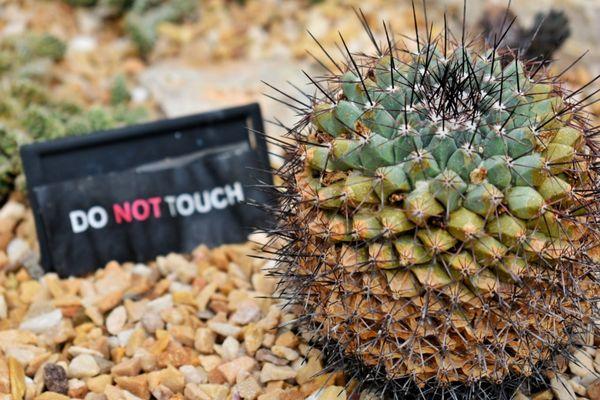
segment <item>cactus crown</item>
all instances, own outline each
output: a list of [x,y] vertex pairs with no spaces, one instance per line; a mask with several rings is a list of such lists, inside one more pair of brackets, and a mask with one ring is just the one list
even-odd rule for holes
[[305,117],[288,132],[296,143],[283,145],[289,157],[277,173],[283,182],[278,236],[287,243],[278,253],[280,263],[273,271],[281,277],[281,296],[305,311],[299,327],[315,334],[315,343],[333,351],[332,369],[342,366],[354,371],[359,384],[380,383],[379,390],[397,397],[416,392],[427,398],[449,392],[459,398],[479,387],[481,397],[499,398],[499,392],[481,390],[485,384],[500,392],[507,384],[552,368],[555,354],[564,352],[597,314],[598,268],[594,259],[597,179],[593,164],[597,159],[597,149],[580,103],[539,65],[522,61],[495,47],[480,51],[473,45],[453,42],[447,33],[437,38],[416,39],[416,49],[398,48],[388,37],[386,49],[374,42],[377,54],[372,56],[347,53],[345,61],[332,61],[337,70],[324,79],[311,79],[319,95],[290,104]]

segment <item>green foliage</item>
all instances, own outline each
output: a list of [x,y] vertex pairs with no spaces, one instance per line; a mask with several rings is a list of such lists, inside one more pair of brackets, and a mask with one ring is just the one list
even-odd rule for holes
[[196,11],[198,2],[194,0],[65,0],[73,6],[96,7],[104,15],[108,17],[123,17],[125,22],[125,29],[141,55],[146,56],[151,52],[155,45],[158,37],[158,28],[160,24],[166,22],[175,23],[182,22]]
[[56,99],[49,87],[51,81],[52,67],[64,57],[66,45],[54,36],[29,34],[22,37],[10,37],[0,40],[0,203],[13,190],[24,189],[24,181],[19,154],[19,146],[36,141],[54,139],[67,136],[83,134],[138,122],[147,118],[146,110],[139,108],[132,108],[129,104],[130,97],[124,78],[120,76],[116,78],[111,93],[111,107],[92,107],[89,111],[75,103]]

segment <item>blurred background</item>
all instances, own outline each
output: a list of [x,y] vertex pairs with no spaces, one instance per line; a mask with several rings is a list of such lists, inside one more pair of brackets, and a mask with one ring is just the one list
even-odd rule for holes
[[[287,87],[287,80],[302,88],[307,84],[302,71],[318,75],[323,70],[310,54],[329,62],[307,32],[311,32],[326,50],[339,57],[336,41],[341,32],[352,51],[370,51],[372,47],[352,8],[360,8],[378,36],[383,39],[382,20],[389,22],[397,36],[414,33],[411,1],[370,0],[363,1],[303,0],[1,0],[0,5],[0,188],[0,197],[23,184],[16,150],[19,144],[42,139],[89,132],[156,118],[177,116],[256,101],[261,103],[266,120],[277,118],[288,125],[294,122],[294,112],[261,94],[270,90],[261,80],[278,87]],[[586,57],[565,75],[571,85],[581,85],[600,72],[600,0],[513,0],[510,11],[517,18],[513,32],[506,39],[509,45],[520,46],[530,40],[540,22],[544,23],[543,35],[549,43],[541,44],[557,61],[553,66],[557,71],[588,50]],[[492,31],[504,18],[505,1],[468,0],[467,21],[470,32]],[[443,14],[447,13],[449,24],[459,33],[464,0],[427,0],[428,20],[434,23],[434,33],[443,30]],[[424,30],[425,21],[421,1],[417,1],[417,24]],[[277,134],[276,127],[268,126],[268,133]]]

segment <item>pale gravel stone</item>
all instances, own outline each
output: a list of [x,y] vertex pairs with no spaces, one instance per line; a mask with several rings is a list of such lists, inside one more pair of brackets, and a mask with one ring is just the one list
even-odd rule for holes
[[552,377],[551,382],[551,387],[554,394],[558,400],[576,400],[576,396],[573,389],[563,374],[557,374],[556,376]]
[[216,333],[222,336],[232,336],[237,337],[241,332],[241,328],[227,323],[218,322],[214,321],[208,321],[208,327]]
[[38,315],[23,321],[19,326],[19,329],[33,332],[39,334],[43,333],[58,326],[62,320],[63,316],[60,309],[56,309],[50,312]]
[[0,319],[3,319],[7,318],[8,312],[7,306],[5,298],[3,294],[0,294]]
[[94,377],[100,373],[100,368],[97,363],[93,356],[86,354],[81,354],[71,360],[68,369],[69,376],[76,378],[83,378]]
[[260,376],[260,380],[264,383],[272,381],[283,380],[291,379],[296,377],[297,372],[290,367],[286,366],[279,366],[269,363],[265,363],[261,371]]
[[118,306],[112,310],[106,318],[105,323],[107,331],[113,335],[116,335],[122,331],[127,321],[127,312],[124,306]]
[[207,383],[208,377],[206,371],[201,367],[195,367],[191,365],[184,365],[179,368],[179,370],[184,376],[186,384],[192,383],[197,384],[202,384]]
[[569,362],[569,368],[571,372],[580,377],[584,377],[588,375],[594,371],[593,360],[589,354],[585,350],[581,349],[577,349],[573,354],[574,359]]

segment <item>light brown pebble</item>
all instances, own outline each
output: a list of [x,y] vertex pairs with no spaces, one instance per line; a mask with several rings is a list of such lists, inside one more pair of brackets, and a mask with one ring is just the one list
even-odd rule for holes
[[299,369],[297,373],[296,380],[301,385],[306,383],[313,379],[313,378],[324,369],[319,358],[315,357],[310,357],[306,363]]
[[94,357],[88,354],[80,354],[71,360],[68,368],[68,372],[71,377],[80,378],[86,378],[95,376],[100,373],[100,368]]
[[261,310],[257,303],[253,300],[245,300],[240,304],[235,312],[230,319],[231,322],[240,325],[245,325],[251,322],[255,322],[259,320],[261,316]]
[[215,346],[215,350],[225,361],[229,361],[238,357],[240,350],[240,344],[234,337],[228,336],[223,342],[222,346]]
[[339,386],[327,386],[329,387],[323,388],[312,394],[309,398],[311,400],[346,400],[347,396],[346,392],[344,388]]
[[218,369],[223,375],[229,384],[234,384],[239,373],[244,372],[249,372],[253,369],[256,364],[256,360],[252,358],[247,356],[243,356],[221,365],[217,367]]
[[260,327],[255,324],[251,324],[246,326],[244,330],[244,347],[247,352],[252,355],[261,347],[264,337],[264,330]]
[[258,361],[271,363],[276,365],[283,366],[288,364],[289,362],[286,360],[282,358],[275,356],[270,350],[264,349],[259,349],[255,355],[255,357]]
[[196,330],[194,344],[195,349],[202,353],[207,354],[212,353],[213,349],[215,343],[216,335],[211,329],[205,328],[200,328]]
[[113,385],[106,385],[105,389],[104,393],[103,393],[107,400],[122,400],[124,399],[124,395],[123,391],[119,388]]
[[35,397],[35,400],[68,400],[71,398],[68,396],[64,395],[54,392],[45,392]]
[[100,393],[88,392],[84,398],[86,400],[107,400],[107,397],[102,393]]
[[120,333],[123,329],[127,320],[127,311],[124,306],[118,306],[111,311],[108,315],[105,322],[106,328],[109,333],[113,335]]
[[153,397],[154,397],[158,400],[166,400],[171,399],[174,395],[173,391],[164,385],[159,385],[153,388],[151,386],[151,392]]
[[574,359],[569,362],[569,368],[572,373],[580,377],[583,377],[588,375],[594,371],[593,360],[589,354],[585,350],[581,349],[577,349],[573,354]]
[[254,377],[249,377],[236,384],[234,388],[234,393],[237,393],[242,399],[247,400],[252,400],[256,399],[262,390],[260,385]]
[[271,347],[271,351],[274,355],[278,357],[283,358],[289,361],[293,361],[299,358],[299,353],[294,350],[284,346],[282,346],[275,345]]
[[148,375],[148,379],[149,387],[151,391],[161,385],[166,387],[175,393],[183,391],[185,384],[185,378],[183,374],[172,366],[168,366],[167,368],[157,371],[150,372]]
[[79,379],[70,379],[68,382],[68,393],[69,397],[74,398],[81,398],[85,396],[86,393],[87,395],[88,390],[87,386],[85,382]]
[[184,376],[186,384],[189,383],[201,384],[206,383],[208,379],[206,371],[202,367],[198,367],[190,365],[184,365],[179,368],[179,370]]
[[271,381],[284,380],[295,378],[297,374],[291,367],[285,366],[280,366],[269,363],[264,364],[260,374],[260,379],[263,383]]
[[571,379],[570,378],[569,382],[575,393],[581,396],[585,396],[586,392],[586,388],[580,383],[580,379],[579,377],[575,377]]
[[226,337],[229,336],[237,337],[242,332],[242,328],[226,323],[219,322],[213,321],[209,321],[207,325],[211,330],[219,335]]
[[112,379],[111,375],[103,374],[104,375],[99,375],[95,377],[89,378],[86,380],[86,384],[89,390],[95,393],[103,393],[107,385],[112,384]]
[[588,396],[590,400],[600,400],[600,379],[598,379],[593,382],[587,387],[587,396]]
[[222,358],[216,355],[208,355],[206,356],[199,356],[199,360],[200,364],[205,370],[209,372],[211,371],[221,364],[222,364]]
[[141,358],[137,357],[123,360],[121,362],[113,366],[111,370],[112,375],[117,376],[134,376],[139,374],[141,370]]
[[154,333],[158,330],[163,329],[165,324],[160,314],[153,312],[148,312],[143,315],[141,319],[141,323],[144,329],[149,333]]
[[563,374],[557,374],[551,378],[551,385],[552,391],[558,400],[576,400],[576,396],[572,388]]
[[533,394],[531,398],[531,400],[551,400],[555,397],[554,396],[551,390],[546,390],[541,392]]
[[150,393],[148,384],[148,380],[146,375],[141,375],[134,377],[124,376],[116,377],[115,382],[120,388],[128,391],[129,392],[142,399],[147,400],[150,398]]
[[229,390],[226,386],[222,385],[208,384],[187,384],[184,393],[185,397],[191,400],[226,400]]
[[278,335],[275,342],[275,345],[279,346],[283,346],[291,348],[295,348],[299,343],[298,337],[292,332],[291,331],[287,331],[283,333]]

